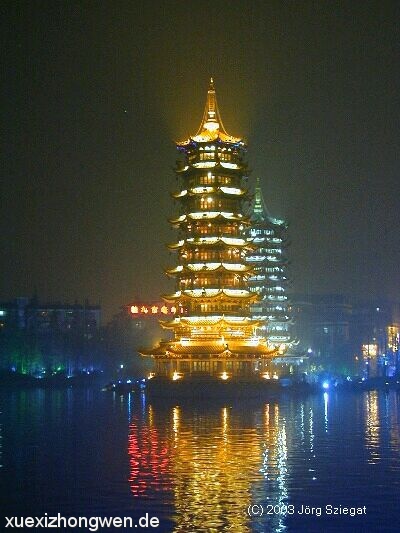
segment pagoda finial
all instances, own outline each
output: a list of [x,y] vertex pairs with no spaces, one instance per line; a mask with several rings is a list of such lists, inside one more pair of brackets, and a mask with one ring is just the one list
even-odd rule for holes
[[254,198],[254,203],[253,212],[255,216],[258,220],[265,220],[269,216],[263,196],[261,188],[260,181],[259,177],[257,177],[256,182]]
[[242,141],[242,139],[228,134],[225,129],[219,111],[214,83],[214,78],[210,76],[210,79],[203,116],[200,126],[196,134],[188,139],[177,143],[179,145],[185,146],[193,140],[197,142],[207,142],[219,139],[223,142],[238,143]]
[[214,85],[214,80],[211,76],[207,96],[205,108],[202,121],[199,129],[196,135],[198,135],[205,131],[211,134],[221,132],[226,135],[227,135],[221,119],[217,103],[216,93]]

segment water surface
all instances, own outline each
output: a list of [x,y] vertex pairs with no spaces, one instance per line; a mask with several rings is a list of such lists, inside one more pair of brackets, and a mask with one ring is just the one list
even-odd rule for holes
[[[151,402],[143,395],[120,396],[95,390],[74,390],[2,392],[0,396],[0,483],[3,515],[36,515],[59,512],[66,516],[131,516],[137,518],[147,513],[160,519],[158,531],[187,533],[191,532],[338,531],[397,531],[400,489],[400,396],[395,392],[344,394],[333,392],[300,398],[288,396],[277,401]],[[366,508],[366,515],[326,515],[326,505],[344,508]],[[298,514],[307,508],[315,510],[313,515]]]

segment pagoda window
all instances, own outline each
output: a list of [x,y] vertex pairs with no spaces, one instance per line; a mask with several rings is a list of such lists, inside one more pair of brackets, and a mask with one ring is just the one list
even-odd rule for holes
[[194,284],[197,286],[203,287],[204,286],[214,285],[215,284],[212,279],[210,279],[202,277],[201,278],[199,277],[200,278],[195,278]]
[[212,234],[216,233],[216,230],[211,223],[206,224],[208,225],[200,225],[196,227],[197,233],[201,235],[205,235]]
[[228,185],[232,183],[232,178],[228,176],[219,176],[218,179],[218,183],[222,185]]
[[237,258],[239,255],[239,251],[237,249],[231,250],[233,249],[228,249],[227,254],[229,258]]
[[230,225],[228,226],[229,225],[221,227],[221,232],[222,234],[233,235],[238,235],[238,228],[235,226]]
[[218,257],[218,252],[208,251],[202,250],[198,252],[195,252],[194,255],[195,259],[199,259],[205,261],[206,261],[219,258]]
[[200,199],[200,208],[203,209],[209,209],[214,207],[214,201],[212,197],[208,196],[205,196]]
[[210,160],[214,160],[215,158],[215,156],[213,152],[203,152],[201,153],[200,154],[200,159],[201,161]]
[[204,176],[201,176],[199,181],[200,183],[200,185],[209,185],[214,183],[215,181],[215,176],[210,173],[212,172],[208,172],[208,174]]

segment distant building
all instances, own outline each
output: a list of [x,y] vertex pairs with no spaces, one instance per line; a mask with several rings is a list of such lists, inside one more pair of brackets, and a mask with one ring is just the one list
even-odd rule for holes
[[99,330],[101,321],[101,306],[91,304],[42,303],[36,298],[29,299],[24,297],[5,302],[0,302],[0,368],[31,374],[39,374],[49,372],[64,372],[69,373],[86,370],[93,370],[96,365],[93,344]]
[[54,303],[47,303],[39,302],[37,298],[20,297],[11,301],[5,302],[0,302],[0,328],[5,329],[13,328],[11,329],[27,330],[33,332],[41,332],[52,331],[55,329],[62,331],[77,330],[84,332],[90,337],[91,333],[100,327],[101,319],[101,307],[97,305],[90,305],[87,301],[85,304]]
[[309,353],[311,359],[316,366],[343,372],[350,372],[367,373],[371,375],[393,373],[398,365],[398,353],[400,322],[400,304],[381,299],[379,302],[364,302],[341,295],[291,295],[296,335],[300,342],[299,347],[304,353]]

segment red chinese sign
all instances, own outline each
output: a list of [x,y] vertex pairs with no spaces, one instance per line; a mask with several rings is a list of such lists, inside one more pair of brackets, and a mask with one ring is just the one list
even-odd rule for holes
[[134,303],[128,306],[130,314],[136,317],[140,316],[141,318],[150,317],[159,317],[178,314],[184,314],[185,310],[181,307],[176,305],[169,305],[162,303],[152,303],[148,304],[142,303]]

